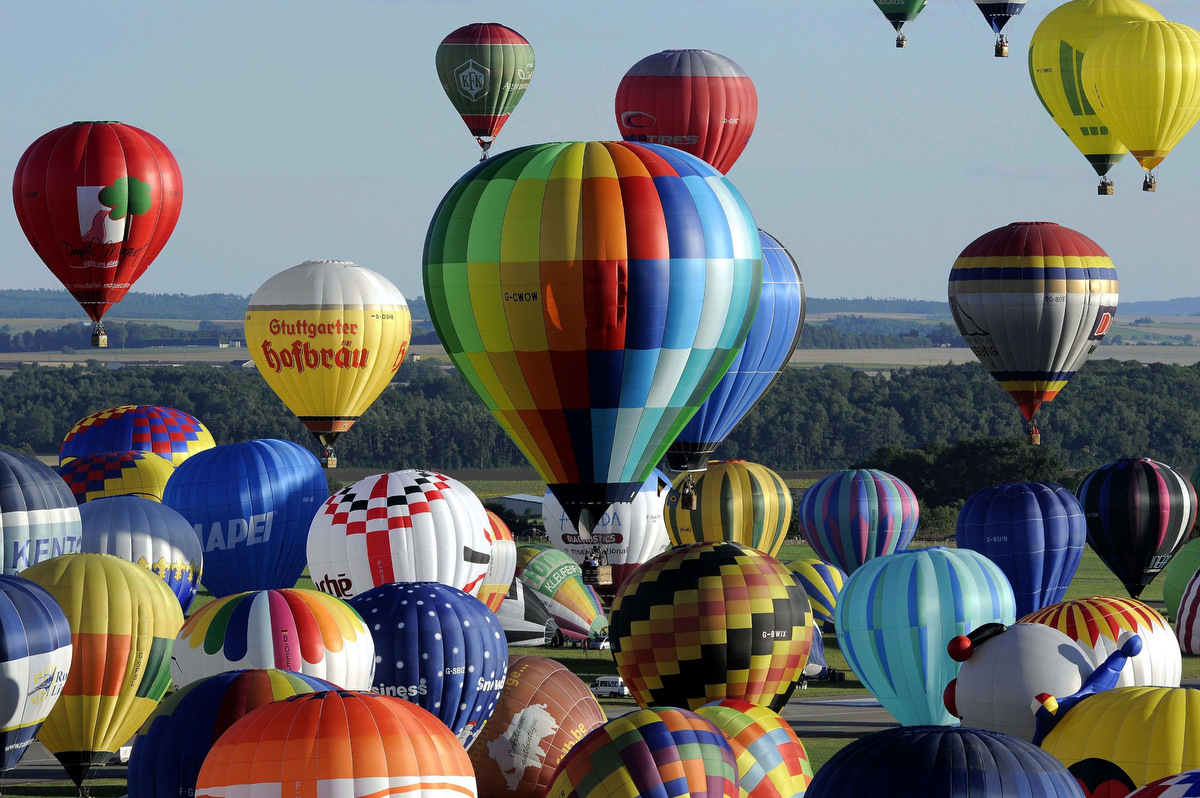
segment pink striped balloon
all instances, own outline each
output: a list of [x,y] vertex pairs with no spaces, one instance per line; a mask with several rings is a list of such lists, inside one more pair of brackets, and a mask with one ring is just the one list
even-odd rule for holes
[[1189,654],[1200,654],[1200,581],[1200,571],[1187,582],[1178,610],[1175,623],[1176,634],[1182,652]]
[[916,531],[919,514],[918,500],[908,485],[893,475],[874,469],[850,469],[836,472],[818,481],[805,492],[799,507],[799,519],[803,535],[821,559],[838,566],[848,575],[871,559],[905,549]]

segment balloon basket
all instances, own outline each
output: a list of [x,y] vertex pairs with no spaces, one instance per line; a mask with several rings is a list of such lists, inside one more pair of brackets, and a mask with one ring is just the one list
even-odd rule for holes
[[1034,445],[1040,445],[1041,441],[1041,436],[1039,431],[1035,430],[1030,430],[1027,434],[1029,444]]
[[899,49],[905,49],[907,45],[907,39],[902,33],[897,36],[895,46]]
[[1145,178],[1144,178],[1142,190],[1145,192],[1156,192],[1156,177],[1152,174],[1147,174]]
[[592,565],[584,564],[579,567],[581,567],[583,584],[588,585],[596,585],[600,586],[611,585],[613,581],[611,565]]
[[995,45],[994,55],[998,58],[1005,57],[1003,58],[1009,57],[1010,50],[1009,49],[1009,43],[1003,39],[998,39]]
[[108,339],[105,328],[101,322],[94,325],[91,335],[91,346],[99,348],[107,348],[108,344]]
[[338,462],[336,455],[331,454],[320,458],[321,467],[328,469],[332,469],[337,468]]
[[1103,177],[1097,188],[1097,194],[1101,196],[1112,196],[1115,192],[1115,185],[1112,180]]

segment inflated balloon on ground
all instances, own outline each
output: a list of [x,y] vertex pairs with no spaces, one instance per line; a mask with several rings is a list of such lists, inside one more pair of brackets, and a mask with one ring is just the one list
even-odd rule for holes
[[785,563],[808,596],[814,617],[817,622],[832,629],[837,599],[846,578],[845,573],[838,568],[818,558],[802,558]]
[[738,768],[740,795],[744,798],[798,798],[803,795],[812,779],[813,774],[806,750],[787,721],[771,710],[742,701],[728,699],[703,705],[695,711],[724,734],[734,753]]
[[[1200,538],[1188,541],[1175,553],[1162,572],[1162,595],[1165,608],[1164,617],[1174,622],[1187,584],[1200,568]],[[1200,475],[1200,468],[1192,474],[1191,481],[1194,487]]]
[[166,485],[175,469],[171,462],[156,454],[142,451],[128,451],[85,455],[71,460],[58,467],[58,472],[73,494],[79,504],[106,497],[131,495],[161,502]]
[[[694,476],[690,473],[677,476],[667,502],[665,516],[667,530],[673,545],[706,541],[728,541],[755,548],[771,556],[776,555],[782,546],[792,519],[792,498],[790,490],[782,478],[772,470],[757,463],[736,460],[709,463],[708,469]],[[682,499],[686,483],[695,491],[695,509],[690,509]]]
[[95,454],[130,451],[152,452],[166,458],[176,467],[191,455],[213,447],[215,442],[210,432],[200,421],[190,414],[174,408],[152,405],[122,405],[96,411],[75,423],[64,438],[59,450],[59,464],[63,464],[74,458]]
[[558,624],[551,615],[549,610],[535,591],[527,589],[519,579],[514,578],[504,602],[497,613],[510,648],[516,646],[544,646],[551,642],[559,632]]
[[871,559],[906,548],[916,531],[919,519],[919,505],[911,488],[896,476],[873,469],[849,469],[836,472],[817,481],[805,491],[798,510],[799,524],[804,537],[821,559],[834,564],[848,575]]
[[601,600],[593,587],[583,582],[581,568],[565,552],[550,548],[539,552],[528,561],[517,577],[524,585],[527,591],[531,591],[541,599],[563,633],[573,639],[583,639],[603,633],[609,624]]
[[33,564],[58,556],[79,551],[81,532],[80,512],[74,496],[54,469],[33,457],[5,449],[0,449],[0,530],[3,546],[3,573],[16,574]]
[[504,521],[492,511],[485,508],[490,527],[490,535],[492,546],[488,567],[479,589],[477,597],[494,613],[498,611],[515,576],[516,566],[516,543],[512,532]]
[[1192,578],[1186,585],[1177,613],[1175,624],[1176,635],[1182,652],[1189,654],[1200,654],[1200,582],[1194,574]]

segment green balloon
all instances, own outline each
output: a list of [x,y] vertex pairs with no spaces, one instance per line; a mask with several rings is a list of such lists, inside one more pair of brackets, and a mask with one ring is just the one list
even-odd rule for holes
[[444,91],[486,154],[491,143],[524,95],[532,77],[535,61],[533,49],[525,38],[511,29],[497,23],[474,23],[455,30],[442,41],[436,52],[436,67]]
[[873,0],[877,6],[896,30],[900,31],[905,23],[915,18],[927,4],[928,0]]

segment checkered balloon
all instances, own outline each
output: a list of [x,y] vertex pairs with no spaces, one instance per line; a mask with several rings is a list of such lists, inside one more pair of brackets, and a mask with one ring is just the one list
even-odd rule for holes
[[209,430],[193,416],[185,412],[169,407],[144,405],[123,405],[94,412],[77,422],[65,436],[60,448],[59,463],[64,464],[72,459],[94,454],[135,450],[158,454],[177,466],[193,453],[214,447],[215,442]]

